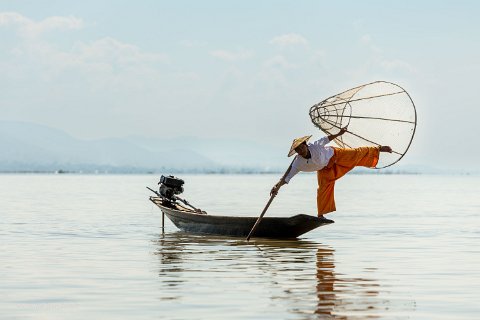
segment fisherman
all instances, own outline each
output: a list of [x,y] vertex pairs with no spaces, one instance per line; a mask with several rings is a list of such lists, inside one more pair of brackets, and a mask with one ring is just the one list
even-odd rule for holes
[[335,211],[334,190],[335,181],[357,166],[371,167],[375,167],[378,161],[380,152],[392,152],[392,148],[388,146],[349,148],[337,148],[326,145],[331,141],[347,132],[347,127],[341,129],[338,133],[323,137],[312,143],[307,144],[307,142],[312,136],[305,136],[294,140],[287,157],[289,157],[296,153],[298,154],[284,175],[280,180],[271,190],[270,195],[276,195],[282,186],[289,183],[290,179],[300,171],[309,172],[317,171],[318,188],[317,191],[317,204],[318,216],[322,219],[324,214]]

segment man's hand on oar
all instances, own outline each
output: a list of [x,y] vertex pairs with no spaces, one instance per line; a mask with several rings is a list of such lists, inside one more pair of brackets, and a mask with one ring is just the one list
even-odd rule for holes
[[292,160],[292,161],[289,167],[278,183],[273,187],[270,193],[270,198],[264,209],[255,223],[252,228],[246,239],[248,241],[254,233],[259,224],[270,205],[273,200],[277,194],[281,186],[285,185],[286,184],[285,179],[286,175],[288,174],[291,169],[293,162],[294,161],[296,157]]
[[278,192],[282,186],[286,183],[284,179],[283,180],[283,176],[282,179],[272,188],[270,192],[270,196],[276,195],[275,196],[279,193]]
[[277,195],[280,188],[281,187],[277,184],[271,189],[270,194],[270,196]]

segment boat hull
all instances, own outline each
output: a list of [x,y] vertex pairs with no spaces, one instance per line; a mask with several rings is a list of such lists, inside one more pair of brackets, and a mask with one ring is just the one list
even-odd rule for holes
[[[195,213],[193,210],[189,210],[181,206],[171,207],[165,206],[160,198],[156,197],[150,197],[150,200],[157,205],[176,227],[186,232],[238,237],[247,237],[258,217],[221,216]],[[296,238],[303,234],[323,225],[333,223],[333,221],[303,214],[299,214],[291,217],[264,217],[258,226],[253,237],[272,238]]]

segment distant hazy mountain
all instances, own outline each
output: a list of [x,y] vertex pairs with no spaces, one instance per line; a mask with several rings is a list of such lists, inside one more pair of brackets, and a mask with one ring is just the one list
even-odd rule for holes
[[[148,172],[165,173],[188,172],[284,172],[292,159],[285,157],[289,142],[284,143],[281,147],[268,145],[255,142],[224,139],[203,139],[196,137],[187,137],[171,139],[132,137],[91,140],[83,140],[72,137],[63,131],[32,123],[0,121],[0,172],[38,171],[43,172],[63,171],[84,172]],[[422,165],[398,164],[380,171],[363,168],[355,168],[354,173],[367,174],[410,173],[467,173],[471,171],[454,171]]]
[[249,142],[222,140],[205,140],[189,137],[168,140],[138,137],[118,138],[94,140],[83,140],[77,139],[59,130],[40,125],[29,123],[0,121],[0,171],[77,171],[143,172],[148,171],[162,172],[167,170],[184,171],[214,172],[252,170],[257,171],[274,170],[284,165],[279,156],[285,153],[273,148]]

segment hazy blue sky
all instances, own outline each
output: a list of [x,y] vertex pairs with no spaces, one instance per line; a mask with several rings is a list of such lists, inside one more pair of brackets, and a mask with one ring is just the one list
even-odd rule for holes
[[480,1],[144,1],[96,1],[0,1],[0,120],[19,120],[38,123],[61,129],[76,137],[85,139],[133,135],[174,137],[194,135],[259,141],[288,147],[294,137],[306,134],[321,134],[311,124],[308,114],[309,107],[331,95],[357,85],[377,80],[385,80],[398,83],[408,91],[416,103],[419,121],[416,138],[405,162],[455,166],[478,167],[480,162],[478,82],[480,68]]

